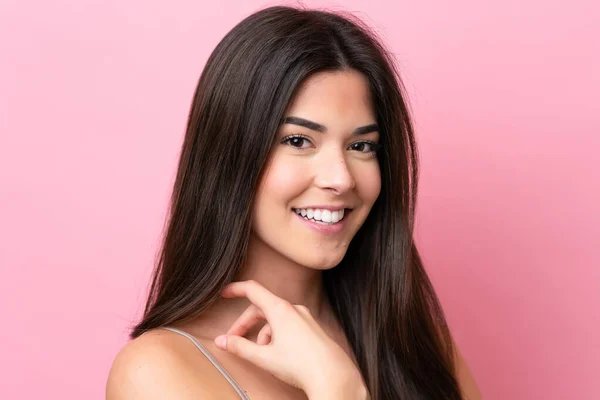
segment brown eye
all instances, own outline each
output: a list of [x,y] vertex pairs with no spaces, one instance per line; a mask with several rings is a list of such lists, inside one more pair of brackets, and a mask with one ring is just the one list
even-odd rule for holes
[[294,137],[289,139],[289,144],[293,146],[294,147],[300,147],[301,149],[303,142],[304,144],[305,139],[300,137]]
[[309,139],[303,136],[299,135],[293,135],[287,137],[283,139],[281,143],[283,144],[287,144],[292,147],[298,149],[304,149],[309,147],[310,143]]
[[373,153],[377,151],[382,146],[379,144],[374,142],[368,141],[359,141],[361,142],[356,142],[350,145],[350,149],[361,152],[362,153]]

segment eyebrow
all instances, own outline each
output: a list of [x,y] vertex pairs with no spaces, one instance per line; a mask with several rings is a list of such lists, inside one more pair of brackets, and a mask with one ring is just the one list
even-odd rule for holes
[[[284,118],[282,124],[292,124],[304,127],[311,130],[323,133],[327,132],[327,129],[324,125],[298,117],[290,116]],[[379,128],[377,124],[372,124],[360,127],[359,127],[352,131],[352,135],[361,135],[379,131]]]

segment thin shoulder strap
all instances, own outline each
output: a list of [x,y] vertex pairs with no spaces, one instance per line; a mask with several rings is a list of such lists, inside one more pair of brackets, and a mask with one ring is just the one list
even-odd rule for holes
[[189,339],[203,354],[213,365],[225,378],[230,384],[236,392],[240,397],[242,399],[246,400],[250,400],[246,393],[224,368],[214,357],[195,337],[184,331],[175,328],[169,327],[161,327],[164,329],[174,332],[183,336]]

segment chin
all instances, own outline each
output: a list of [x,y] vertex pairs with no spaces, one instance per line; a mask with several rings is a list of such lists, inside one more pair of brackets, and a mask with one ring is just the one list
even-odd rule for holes
[[312,257],[307,257],[305,253],[299,257],[295,258],[297,263],[311,269],[318,270],[328,270],[336,267],[342,260],[345,254],[321,256],[316,255]]

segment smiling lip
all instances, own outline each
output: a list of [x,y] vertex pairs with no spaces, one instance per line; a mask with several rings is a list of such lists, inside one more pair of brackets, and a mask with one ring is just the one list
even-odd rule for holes
[[[326,234],[335,234],[339,233],[344,229],[347,218],[347,216],[351,213],[351,209],[345,211],[343,219],[334,224],[330,225],[320,224],[316,222],[311,221],[303,217],[292,210],[293,213],[304,223],[310,228],[314,230],[319,233]],[[324,208],[327,209],[337,210],[340,208]]]
[[310,209],[308,208],[317,209],[323,209],[331,211],[337,211],[343,209],[347,210],[351,210],[353,208],[349,206],[344,204],[340,205],[316,205],[300,207],[293,207],[296,209]]

